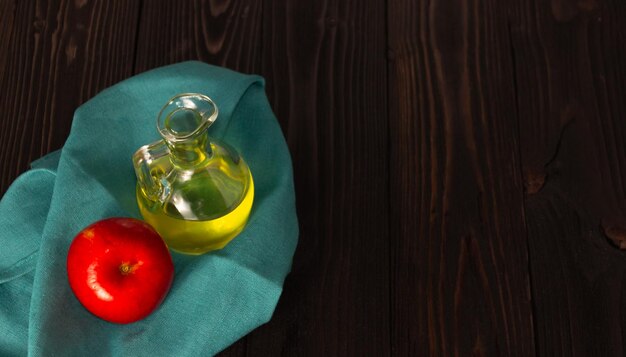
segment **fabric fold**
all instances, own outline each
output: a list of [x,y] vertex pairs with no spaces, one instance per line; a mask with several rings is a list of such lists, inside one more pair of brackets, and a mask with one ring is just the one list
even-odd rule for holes
[[[147,356],[160,355],[204,355],[215,354],[270,318],[276,305],[296,247],[298,232],[291,161],[285,140],[265,96],[262,77],[243,74],[197,62],[186,62],[146,72],[122,82],[102,92],[79,108],[75,114],[70,135],[61,153],[33,163],[34,169],[20,177],[0,202],[0,213],[12,209],[22,200],[37,202],[37,216],[24,210],[21,219],[32,223],[28,229],[26,243],[16,244],[23,255],[30,249],[37,250],[34,270],[28,315],[28,354],[35,356],[53,355],[74,356],[90,354]],[[65,263],[69,246],[74,236],[84,227],[97,220],[114,216],[140,217],[135,200],[136,181],[130,157],[138,147],[159,139],[154,121],[162,105],[175,95],[183,92],[198,92],[210,96],[219,107],[220,115],[208,134],[234,146],[248,162],[255,180],[255,200],[249,222],[244,231],[222,250],[200,256],[189,256],[173,253],[176,277],[170,293],[160,308],[144,320],[128,325],[111,324],[95,317],[85,310],[73,295],[67,281]],[[8,222],[0,220],[0,242],[14,240],[18,231],[4,232]],[[13,265],[20,261],[18,255],[4,250],[1,256]],[[36,181],[45,171],[49,177],[45,182]],[[38,183],[45,192],[33,190]],[[56,167],[56,176],[48,167]],[[12,321],[3,321],[6,328]]]

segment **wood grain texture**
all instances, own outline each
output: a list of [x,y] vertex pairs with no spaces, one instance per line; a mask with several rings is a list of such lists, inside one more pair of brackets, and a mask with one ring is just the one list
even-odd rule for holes
[[267,94],[287,139],[294,163],[301,237],[290,275],[273,319],[223,352],[223,356],[295,355],[382,356],[626,356],[626,251],[626,198],[626,25],[626,2],[618,0],[393,0],[275,0],[99,1],[77,0],[30,1],[0,0],[0,109],[6,118],[0,121],[0,196],[30,161],[61,146],[67,137],[74,109],[102,89],[136,73],[166,64],[194,59],[265,77]]
[[8,186],[18,174],[24,171],[32,160],[61,147],[68,135],[74,110],[81,104],[101,90],[131,75],[134,52],[134,39],[135,25],[138,15],[138,1],[3,1],[0,14],[1,26],[0,47],[2,51],[0,73],[0,110],[6,119],[0,121],[0,195],[4,193]]
[[[15,24],[15,16],[16,4],[14,0],[0,0],[0,53],[4,54],[7,53],[10,40]],[[6,68],[6,63],[9,57],[1,54],[0,59],[0,69]],[[6,71],[4,70],[0,70],[0,83],[1,83]]]
[[527,356],[534,354],[534,343],[526,235],[523,217],[523,202],[513,69],[507,32],[506,9],[497,1],[399,1],[389,2],[389,84],[391,150],[391,221],[392,351],[395,356]]
[[616,240],[625,239],[626,217],[626,105],[623,99],[626,79],[625,63],[626,59],[623,19],[626,14],[626,4],[620,1],[525,1],[513,7],[511,33],[515,55],[522,156],[526,186],[526,218],[528,232],[538,356],[621,356],[625,355],[626,320],[622,314],[626,305],[626,257],[606,236],[604,231],[613,232]]
[[168,64],[189,60],[198,60],[247,73],[259,73],[261,64],[262,26],[261,6],[262,2],[247,0],[200,0],[172,2],[171,0],[143,1],[139,31],[135,73]]
[[384,356],[390,353],[389,316],[388,145],[388,127],[387,123],[384,1],[283,1],[265,1],[263,9],[263,74],[267,79],[269,95],[274,109],[286,134],[294,162],[298,212],[301,234],[291,273],[287,280],[281,301],[272,321],[255,331],[247,338],[249,355],[324,356]]

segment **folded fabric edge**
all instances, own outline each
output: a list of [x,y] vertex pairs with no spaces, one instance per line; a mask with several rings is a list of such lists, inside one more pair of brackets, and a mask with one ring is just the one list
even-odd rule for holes
[[13,265],[2,271],[0,271],[0,284],[6,283],[22,276],[30,272],[35,269],[39,250],[36,250],[24,258],[20,260]]
[[31,169],[42,169],[50,171],[54,173],[56,172],[62,151],[63,150],[59,149],[48,154],[33,161],[30,165]]

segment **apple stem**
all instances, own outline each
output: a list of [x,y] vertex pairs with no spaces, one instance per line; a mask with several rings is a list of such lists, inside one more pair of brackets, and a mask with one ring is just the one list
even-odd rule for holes
[[120,264],[120,271],[123,275],[127,275],[130,271],[130,267],[126,264],[122,264],[121,266]]
[[143,263],[144,262],[140,261],[135,264],[131,264],[128,262],[123,262],[119,267],[119,269],[122,275],[128,275],[134,272],[139,266],[143,264]]

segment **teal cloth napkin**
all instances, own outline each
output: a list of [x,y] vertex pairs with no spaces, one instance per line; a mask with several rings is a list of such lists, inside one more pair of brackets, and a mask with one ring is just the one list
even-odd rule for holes
[[[149,71],[124,81],[104,91],[76,110],[70,135],[62,150],[34,162],[31,169],[16,180],[0,202],[0,355],[65,356],[103,355],[112,356],[196,356],[215,354],[271,318],[290,267],[298,235],[291,161],[283,135],[266,98],[262,78],[243,74],[197,62],[186,62]],[[135,199],[135,177],[130,156],[141,146],[159,139],[155,124],[157,113],[170,97],[182,92],[198,92],[210,96],[219,107],[220,115],[210,130],[210,136],[222,139],[238,149],[250,166],[255,182],[255,199],[250,219],[244,231],[222,250],[199,256],[188,256],[174,253],[175,279],[167,298],[156,311],[145,319],[129,325],[116,325],[96,318],[82,307],[69,288],[65,265],[68,248],[73,238],[80,230],[96,220],[114,216],[140,217]]]

